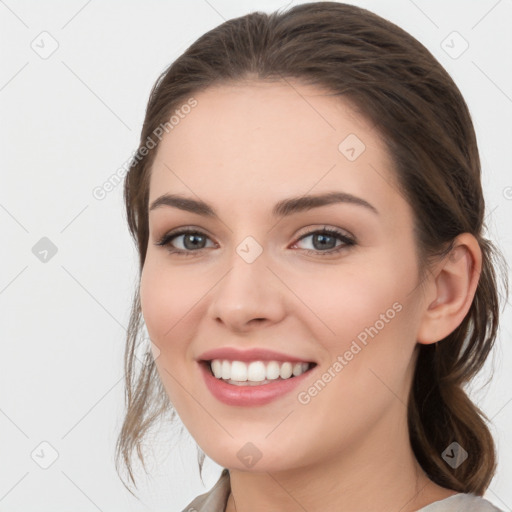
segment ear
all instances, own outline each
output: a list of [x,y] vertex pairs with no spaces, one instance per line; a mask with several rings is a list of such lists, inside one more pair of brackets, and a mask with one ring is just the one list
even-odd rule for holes
[[417,335],[417,342],[423,344],[429,344],[437,342],[450,334],[461,324],[471,305],[478,284],[482,262],[482,253],[478,242],[474,236],[469,233],[464,233],[456,237],[453,250],[435,266],[434,271],[425,287],[426,307],[422,316]]

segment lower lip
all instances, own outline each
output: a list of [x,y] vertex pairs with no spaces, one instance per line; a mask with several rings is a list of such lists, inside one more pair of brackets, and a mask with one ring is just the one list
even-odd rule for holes
[[273,382],[268,384],[248,386],[240,386],[229,384],[211,374],[209,364],[202,362],[199,363],[206,385],[214,397],[225,404],[235,406],[255,406],[267,404],[280,397],[290,392],[307,379],[314,367],[299,376]]

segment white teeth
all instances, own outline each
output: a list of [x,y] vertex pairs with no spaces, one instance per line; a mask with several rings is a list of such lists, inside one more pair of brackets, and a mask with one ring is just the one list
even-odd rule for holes
[[221,378],[222,376],[222,363],[219,359],[211,361],[211,368],[215,377],[217,378]]
[[292,363],[288,362],[286,362],[281,365],[280,372],[280,376],[282,379],[286,379],[290,377],[291,377],[292,373],[293,367]]
[[225,379],[230,379],[231,371],[231,365],[229,361],[226,360],[222,362],[221,373],[222,371],[222,378]]
[[241,361],[234,361],[215,359],[210,362],[211,370],[216,378],[239,383],[244,382],[249,382],[268,383],[268,381],[279,379],[288,379],[294,376],[298,376],[307,371],[309,367],[309,363],[298,363],[271,361],[266,363],[262,361],[253,361],[248,364]]
[[[239,361],[233,361],[231,364],[230,378],[234,380],[243,382],[248,380],[248,370],[247,365]],[[254,379],[249,379],[252,380]]]
[[274,380],[280,377],[280,365],[275,361],[270,361],[267,366],[266,371],[266,375],[267,379],[272,380]]
[[295,363],[293,367],[293,375],[296,376],[300,375],[305,372],[304,371],[302,364],[303,363]]
[[[266,376],[265,365],[262,361],[254,361],[249,364],[248,368],[245,363],[238,361],[233,361],[233,363],[238,363],[238,364],[246,366],[248,369],[247,372],[247,380],[249,381],[256,382],[265,380]],[[230,379],[236,380],[235,375],[231,374]]]

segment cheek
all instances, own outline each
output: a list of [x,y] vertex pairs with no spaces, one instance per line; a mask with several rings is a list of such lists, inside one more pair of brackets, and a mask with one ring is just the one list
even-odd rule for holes
[[414,294],[409,293],[413,287],[415,268],[413,263],[388,261],[380,260],[381,265],[366,269],[364,273],[346,278],[344,290],[339,292],[339,298],[344,306],[338,310],[338,317],[331,316],[331,321],[337,334],[336,343],[332,343],[329,348],[332,360],[343,355],[344,377],[350,384],[353,394],[349,400],[355,412],[359,408],[365,409],[369,404],[384,403],[394,399],[394,395],[388,390],[393,390],[406,401],[406,393],[411,361],[415,345],[415,327],[417,319],[414,310]]
[[182,412],[186,412],[190,406],[188,395],[183,392],[183,386],[190,390],[195,383],[188,380],[190,376],[190,368],[182,363],[190,357],[187,351],[190,345],[190,341],[195,335],[193,325],[197,323],[198,301],[205,291],[200,289],[200,283],[190,281],[194,274],[181,271],[172,271],[166,263],[159,262],[158,258],[149,256],[146,260],[141,276],[140,285],[140,293],[141,309],[150,339],[155,344],[159,351],[159,355],[155,361],[156,368],[170,401],[176,409]]
[[157,345],[161,352],[179,349],[181,344],[174,342],[169,344],[169,340],[179,340],[178,332],[183,334],[183,326],[189,321],[189,317],[193,311],[193,307],[204,293],[189,273],[181,271],[172,272],[167,265],[161,263],[154,257],[149,256],[146,260],[141,276],[140,287],[140,295],[141,307],[144,318],[151,340]]
[[[417,319],[414,310],[414,294],[410,293],[415,284],[416,266],[414,258],[406,258],[390,250],[387,254],[382,252],[367,263],[359,261],[357,267],[342,266],[327,273],[303,280],[296,294],[304,298],[307,305],[315,314],[313,335],[326,352],[325,371],[331,370],[340,386],[328,386],[333,399],[340,398],[350,404],[354,411],[367,407],[373,399],[386,401],[389,392],[376,375],[380,377],[392,389],[403,389],[415,344],[415,327]],[[343,396],[346,389],[352,390],[349,396]],[[341,364],[332,368],[336,360]]]
[[[338,269],[332,268],[330,272],[322,274],[316,274],[307,279],[301,278],[294,287],[298,297],[303,299],[304,304],[315,314],[317,327],[315,331],[319,339],[330,340],[342,345],[356,337],[375,324],[380,328],[383,321],[395,319],[397,306],[392,307],[397,301],[401,303],[405,294],[403,283],[405,281],[403,273],[397,274],[392,264],[387,265],[381,258],[378,265],[361,266],[350,268],[342,266]],[[380,319],[384,314],[384,320]]]

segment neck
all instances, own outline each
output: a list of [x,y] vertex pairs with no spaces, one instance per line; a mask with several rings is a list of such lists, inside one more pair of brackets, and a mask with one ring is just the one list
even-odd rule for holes
[[[342,512],[397,512],[413,512],[435,501],[449,497],[456,492],[441,487],[429,480],[415,459],[409,440],[406,417],[402,415],[399,425],[384,419],[381,424],[374,427],[371,436],[365,436],[362,444],[351,443],[349,448],[307,466],[275,471],[250,472],[234,469],[230,471],[231,491],[225,512],[265,512],[269,510],[285,510],[293,512],[336,510]],[[398,400],[397,406],[404,407]]]

